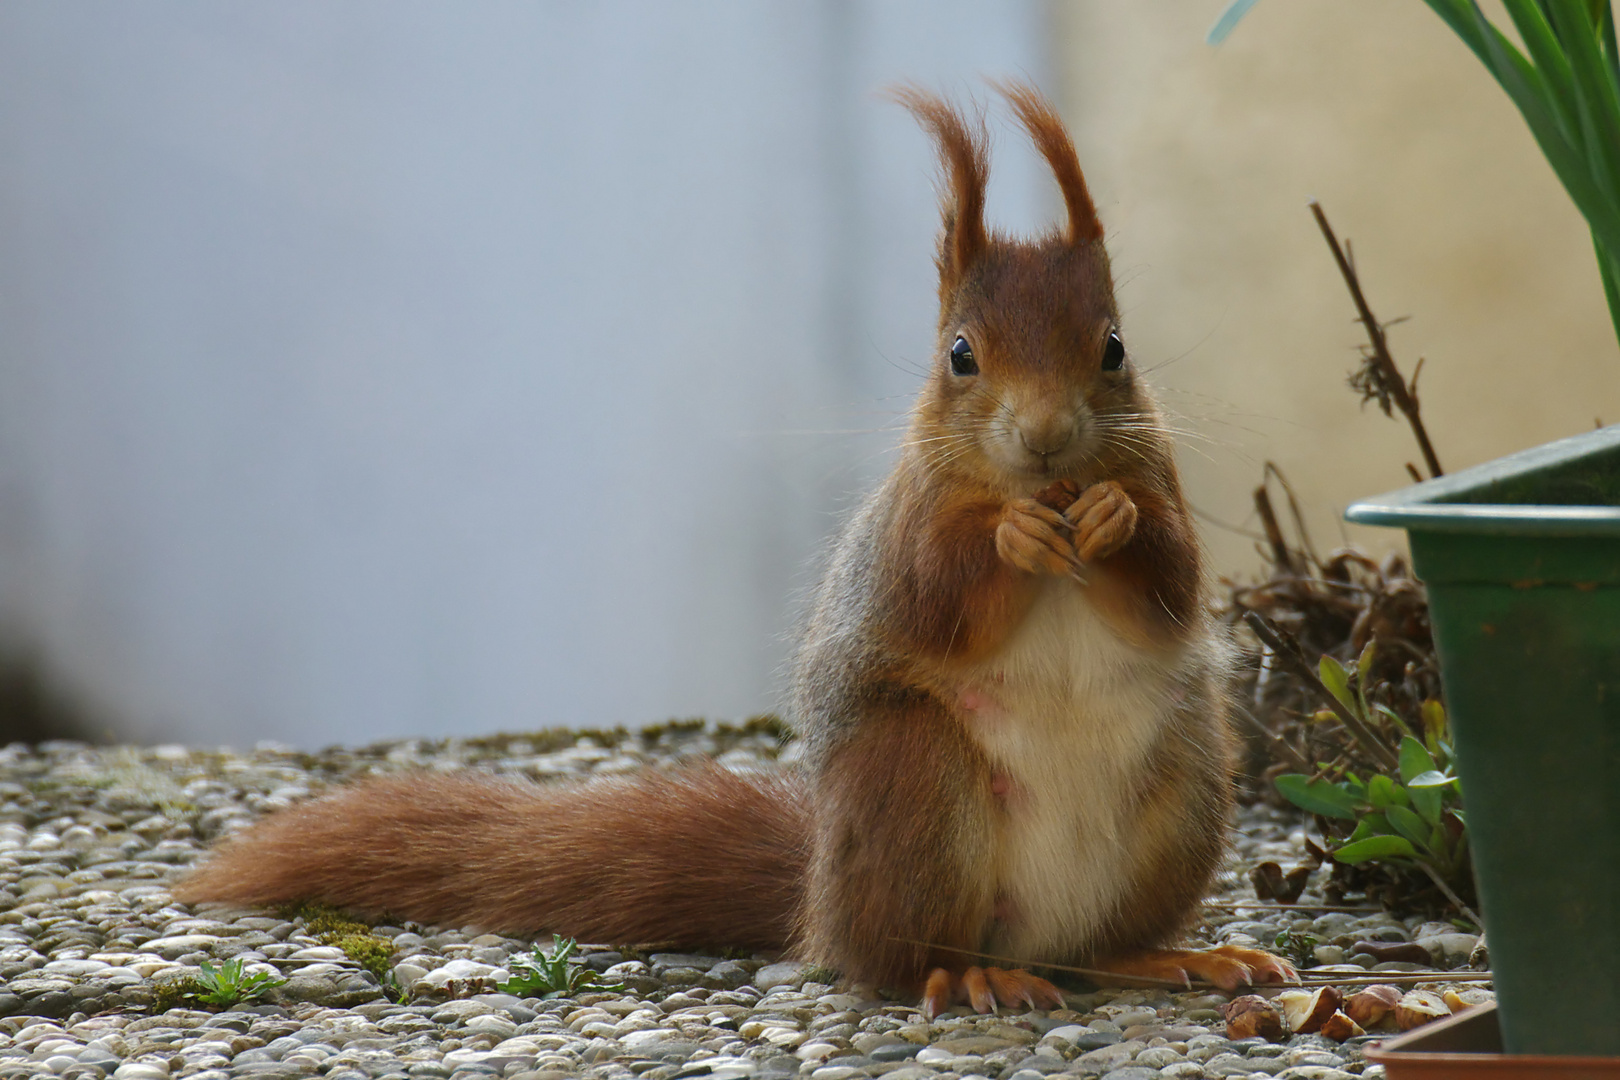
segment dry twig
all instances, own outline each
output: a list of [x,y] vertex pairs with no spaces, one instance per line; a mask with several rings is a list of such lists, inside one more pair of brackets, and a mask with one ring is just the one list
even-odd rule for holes
[[1400,373],[1388,349],[1385,334],[1388,324],[1380,324],[1372,313],[1361,288],[1355,268],[1328,222],[1321,206],[1315,199],[1308,204],[1335,258],[1358,312],[1358,319],[1367,331],[1371,347],[1365,366],[1351,378],[1351,385],[1362,393],[1364,400],[1378,400],[1386,415],[1391,415],[1391,404],[1402,412],[1411,427],[1431,477],[1441,476],[1443,472],[1420,416],[1420,409],[1416,391],[1416,372],[1410,385]]

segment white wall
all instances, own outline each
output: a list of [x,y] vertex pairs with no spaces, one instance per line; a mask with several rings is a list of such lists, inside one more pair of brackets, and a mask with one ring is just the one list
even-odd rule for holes
[[[873,92],[897,78],[968,87],[980,73],[1047,76],[1047,12],[1039,2],[611,3],[12,3],[0,5],[0,637],[6,650],[41,657],[47,676],[128,739],[245,744],[265,737],[309,746],[405,734],[651,722],[685,714],[735,718],[768,708],[806,565],[841,507],[880,470],[897,433],[831,434],[897,424],[932,338],[932,161],[907,116]],[[1027,228],[1052,204],[1046,181],[1017,140],[1003,139],[991,214]]]

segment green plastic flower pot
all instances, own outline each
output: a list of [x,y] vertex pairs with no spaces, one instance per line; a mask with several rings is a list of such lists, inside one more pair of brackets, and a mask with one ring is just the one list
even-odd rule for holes
[[1617,424],[1352,505],[1345,514],[1353,522],[1406,528],[1416,571],[1427,585],[1498,997],[1504,1046],[1509,1054],[1620,1055],[1620,431]]

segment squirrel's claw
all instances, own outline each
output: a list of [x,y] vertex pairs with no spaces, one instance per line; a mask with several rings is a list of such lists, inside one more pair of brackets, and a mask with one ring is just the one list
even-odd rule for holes
[[1024,970],[972,967],[958,976],[943,968],[935,969],[927,979],[921,1007],[927,1019],[932,1020],[948,1009],[953,1002],[965,1001],[980,1013],[996,1013],[999,1007],[1039,1009],[1063,1008],[1065,1004],[1061,991],[1051,983]]
[[1061,992],[1056,986],[1046,980],[1019,969],[1006,970],[990,967],[986,973],[998,999],[1004,1006],[1011,1007],[1022,1004],[1033,1010],[1045,1008],[1062,1008],[1066,1005]]
[[947,1010],[950,1006],[955,979],[944,967],[933,970],[927,979],[921,1004],[921,1008],[926,1019],[931,1021]]
[[985,969],[976,966],[970,968],[963,974],[961,982],[969,1003],[977,1013],[996,1013],[996,998]]

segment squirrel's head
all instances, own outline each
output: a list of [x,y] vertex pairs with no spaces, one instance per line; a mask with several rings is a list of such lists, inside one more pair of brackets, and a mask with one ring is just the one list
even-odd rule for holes
[[928,386],[919,402],[917,445],[933,460],[980,472],[992,486],[1030,492],[1062,477],[1089,481],[1118,474],[1155,442],[1158,423],[1151,403],[1137,381],[1121,336],[1109,265],[1100,225],[1071,141],[1053,107],[1032,87],[1023,83],[995,84],[1052,169],[1067,208],[1067,225],[1035,240],[1015,240],[990,232],[983,221],[989,156],[982,115],[969,118],[943,99],[911,86],[893,93],[935,139],[942,163],[942,228],[937,257],[940,306],[939,337]]

